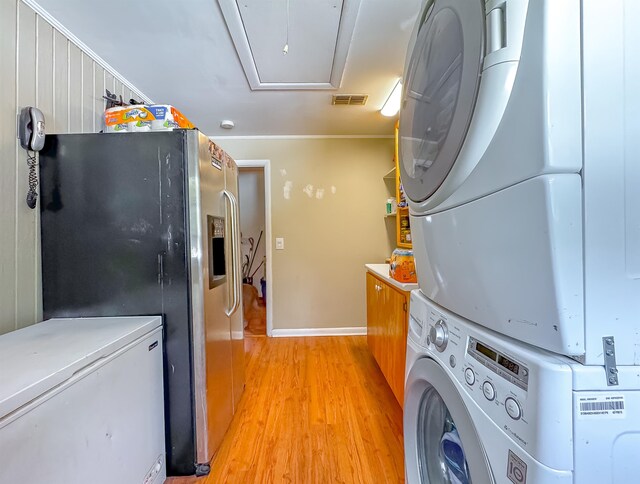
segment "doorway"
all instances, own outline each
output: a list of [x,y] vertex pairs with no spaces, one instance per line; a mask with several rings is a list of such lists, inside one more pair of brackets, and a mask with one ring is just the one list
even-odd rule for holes
[[271,247],[270,160],[237,160],[239,171],[238,181],[239,189],[240,222],[243,283],[244,328],[245,336],[250,337],[271,336],[272,324]]

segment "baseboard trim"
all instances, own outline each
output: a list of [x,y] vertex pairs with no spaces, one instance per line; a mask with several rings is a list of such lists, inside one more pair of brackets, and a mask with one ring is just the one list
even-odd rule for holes
[[311,328],[273,329],[272,334],[273,337],[299,337],[332,336],[341,336],[364,335],[368,334],[366,326],[364,327],[353,327],[331,328]]

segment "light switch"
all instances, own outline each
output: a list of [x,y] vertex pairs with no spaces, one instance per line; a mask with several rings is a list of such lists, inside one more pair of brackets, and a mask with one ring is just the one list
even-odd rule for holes
[[284,248],[284,238],[277,238],[275,239],[276,245],[276,250],[283,250]]

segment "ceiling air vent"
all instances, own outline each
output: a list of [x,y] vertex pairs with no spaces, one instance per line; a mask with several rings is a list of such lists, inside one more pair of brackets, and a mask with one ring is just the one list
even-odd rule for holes
[[332,105],[357,105],[361,106],[366,104],[369,95],[352,95],[345,94],[341,95],[332,95]]

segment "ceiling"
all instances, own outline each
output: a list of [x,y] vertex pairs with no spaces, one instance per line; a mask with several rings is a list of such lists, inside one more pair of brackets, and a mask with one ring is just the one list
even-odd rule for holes
[[[218,0],[156,0],[149,2],[138,0],[37,0],[40,5],[85,44],[155,102],[175,105],[206,134],[213,136],[328,135],[391,135],[395,119],[382,117],[379,111],[402,73],[408,41],[422,0]],[[332,94],[369,94],[366,106],[332,106]],[[235,129],[226,130],[219,127],[222,119],[234,120]],[[285,56],[283,49],[287,39],[287,2],[289,6],[289,52]]]

